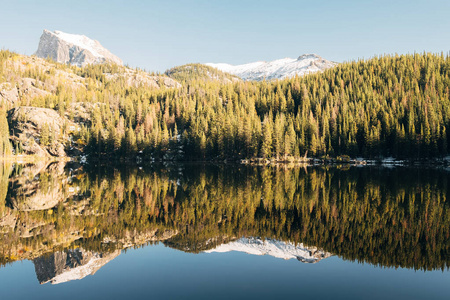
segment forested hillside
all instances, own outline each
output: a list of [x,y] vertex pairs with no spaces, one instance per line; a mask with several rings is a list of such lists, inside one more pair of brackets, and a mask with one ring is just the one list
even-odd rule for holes
[[[26,105],[55,109],[70,120],[77,122],[74,102],[92,103],[88,122],[80,123],[81,130],[73,134],[72,146],[78,145],[93,157],[129,157],[139,153],[145,159],[156,158],[187,160],[236,159],[259,157],[282,159],[297,156],[335,156],[342,155],[370,157],[390,156],[413,159],[445,156],[448,152],[448,129],[450,118],[450,59],[447,55],[415,54],[378,57],[369,60],[345,63],[320,73],[278,81],[225,83],[219,80],[202,80],[203,76],[183,72],[179,80],[183,86],[174,88],[137,85],[116,84],[115,78],[102,75],[104,66],[90,66],[84,69],[57,65],[60,69],[69,68],[85,80],[85,87],[76,89],[60,80],[54,92],[34,98],[20,97],[16,102],[3,105],[8,107]],[[56,81],[51,71],[43,73],[36,68],[11,70],[6,62],[16,55],[3,50],[1,64],[2,80],[14,83],[17,78],[28,77],[39,80],[45,88],[46,81]]]
[[178,66],[170,69],[165,72],[166,75],[182,83],[195,84],[199,81],[217,81],[223,83],[227,83],[239,81],[241,80],[237,77],[232,75],[221,71],[213,67],[201,64],[187,64],[182,66]]

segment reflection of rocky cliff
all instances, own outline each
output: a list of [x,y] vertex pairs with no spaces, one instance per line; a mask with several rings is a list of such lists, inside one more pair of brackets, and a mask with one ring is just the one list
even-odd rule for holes
[[255,238],[241,238],[235,241],[220,245],[214,249],[205,251],[205,253],[211,253],[216,252],[221,253],[233,251],[244,252],[253,255],[267,255],[288,260],[293,258],[305,263],[315,263],[332,255],[331,253],[321,250],[316,247],[309,247],[302,244],[296,245],[292,243],[280,241],[272,239],[267,239],[263,240],[259,238]]
[[37,258],[33,260],[38,281],[42,284],[48,283],[57,284],[74,280],[81,279],[89,275],[93,275],[103,266],[115,258],[120,254],[120,249],[107,254],[88,251],[81,249],[75,249],[73,250],[59,251],[48,255]]
[[65,162],[52,163],[44,162],[37,162],[39,163],[29,165],[18,174],[12,177],[9,184],[7,201],[10,207],[16,210],[23,211],[46,210],[54,207],[68,196],[65,192],[68,180],[68,177],[64,171]]
[[155,242],[167,239],[177,234],[177,232],[172,230],[161,230],[155,229],[142,232],[132,231],[128,231],[123,233],[120,238],[111,236],[105,237],[101,244],[106,245],[113,245],[112,249],[116,249],[109,253],[101,253],[94,251],[89,251],[82,248],[70,249],[62,251],[58,251],[38,257],[33,260],[38,281],[42,284],[48,283],[55,284],[81,279],[89,275],[93,275],[103,266],[115,258],[121,253],[121,249],[137,246],[151,242]]
[[[66,168],[66,162],[50,162],[41,161],[22,165],[17,164],[13,169],[10,178],[5,180],[8,187],[5,206],[1,209],[0,220],[0,244],[1,262],[5,262],[26,259],[32,259],[49,252],[56,248],[60,249],[66,247],[83,236],[82,228],[74,226],[61,226],[57,229],[53,214],[54,210],[61,202],[65,205],[61,207],[70,206],[71,211],[80,210],[79,205],[86,205],[85,201],[71,201],[71,203],[65,203],[68,198],[76,196],[77,188],[69,184],[71,177]],[[72,163],[71,168],[76,167]]]

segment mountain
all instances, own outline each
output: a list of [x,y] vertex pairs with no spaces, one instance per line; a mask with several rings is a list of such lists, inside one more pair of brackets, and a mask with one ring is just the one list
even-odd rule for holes
[[206,65],[210,66],[239,77],[245,80],[252,80],[259,81],[264,80],[281,79],[298,75],[306,75],[304,74],[319,72],[329,68],[334,67],[337,63],[326,60],[315,54],[304,54],[297,58],[298,59],[287,58],[276,60],[269,62],[260,61],[241,65],[232,65],[224,63],[207,63]]
[[47,30],[44,30],[40,40],[38,48],[35,55],[42,58],[50,58],[57,62],[63,63],[67,63],[81,67],[85,66],[88,64],[96,64],[110,62],[121,65],[123,64],[122,60],[107,50],[97,41],[89,38],[83,35],[70,34],[59,31],[52,32]]
[[289,242],[284,242],[272,239],[267,239],[263,240],[259,238],[250,237],[252,238],[241,238],[235,241],[225,244],[220,245],[214,249],[203,251],[206,253],[215,253],[213,252],[223,253],[233,251],[242,252],[253,255],[267,255],[288,260],[293,258],[305,263],[315,263],[323,259],[331,256],[332,254],[318,249],[315,247],[307,247],[302,244],[296,245]]

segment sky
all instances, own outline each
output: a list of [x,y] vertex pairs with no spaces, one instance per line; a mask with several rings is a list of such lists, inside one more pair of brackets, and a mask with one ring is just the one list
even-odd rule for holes
[[439,0],[339,1],[311,0],[307,1],[259,0],[217,0],[114,1],[90,1],[76,0],[42,1],[0,0],[0,48],[12,50],[21,54],[32,55],[37,49],[40,36],[45,29],[85,35],[96,40],[130,66],[152,71],[162,72],[171,67],[188,63],[221,63],[240,64],[263,60],[268,61],[288,57],[294,58],[306,53],[315,53],[326,59],[339,62],[370,58],[376,55],[422,52],[450,53],[450,0]]

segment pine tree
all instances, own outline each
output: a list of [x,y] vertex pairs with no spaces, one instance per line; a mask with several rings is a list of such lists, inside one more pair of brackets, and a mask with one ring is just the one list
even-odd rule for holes
[[268,116],[264,117],[263,127],[261,153],[262,157],[267,158],[272,156],[272,134],[273,136],[272,122]]

